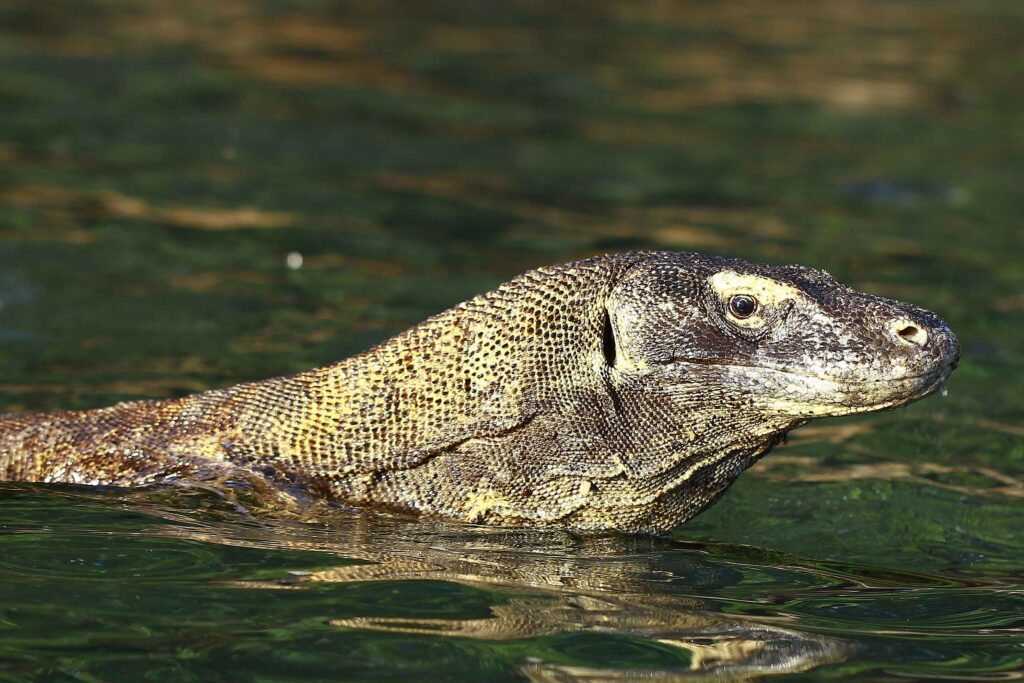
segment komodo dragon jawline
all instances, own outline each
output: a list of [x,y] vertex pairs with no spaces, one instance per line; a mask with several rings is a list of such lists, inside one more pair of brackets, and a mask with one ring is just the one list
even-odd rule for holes
[[0,416],[0,476],[16,480],[131,486],[185,479],[213,479],[237,471],[352,505],[383,506],[477,522],[510,525],[559,525],[580,529],[662,532],[691,518],[717,499],[740,473],[782,440],[786,433],[814,418],[894,408],[919,399],[941,387],[958,362],[959,346],[948,326],[935,314],[904,303],[858,293],[823,272],[799,266],[774,267],[694,254],[647,252],[610,255],[528,272],[490,292],[450,309],[361,354],[320,369],[170,400],[129,402],[98,410]]

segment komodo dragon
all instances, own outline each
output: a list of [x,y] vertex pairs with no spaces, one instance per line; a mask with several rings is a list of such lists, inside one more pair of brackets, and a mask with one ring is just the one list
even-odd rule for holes
[[274,486],[357,506],[377,506],[499,525],[558,525],[578,529],[660,533],[686,521],[714,502],[745,469],[766,453],[791,430],[814,418],[888,409],[904,405],[940,389],[959,360],[959,343],[939,316],[914,306],[853,291],[822,271],[799,266],[775,267],[689,253],[629,252],[535,270],[438,315],[361,354],[326,367],[170,400],[128,402],[97,410],[0,416],[0,475],[11,480],[133,486],[170,481],[228,478],[233,475],[270,479]]

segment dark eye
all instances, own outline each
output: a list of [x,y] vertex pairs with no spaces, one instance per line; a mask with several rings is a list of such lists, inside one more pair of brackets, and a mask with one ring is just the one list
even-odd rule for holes
[[757,309],[757,300],[748,295],[736,295],[731,298],[729,302],[729,310],[736,318],[749,318]]

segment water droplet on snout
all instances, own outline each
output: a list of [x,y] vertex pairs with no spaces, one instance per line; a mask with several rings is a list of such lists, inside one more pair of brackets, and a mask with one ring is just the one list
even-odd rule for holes
[[943,398],[944,397],[948,396],[948,390],[946,386],[942,385],[940,389],[940,394]]

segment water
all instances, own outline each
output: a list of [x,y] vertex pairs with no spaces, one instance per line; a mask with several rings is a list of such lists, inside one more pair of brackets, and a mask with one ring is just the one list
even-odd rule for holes
[[947,393],[892,413],[813,423],[745,475],[719,505],[662,540],[499,530],[340,512],[320,519],[252,516],[241,502],[201,489],[114,491],[20,484],[0,484],[0,675],[6,680],[596,680],[789,677],[812,680],[1011,679],[1024,677],[1024,314],[1024,90],[1024,8],[1012,0],[576,3],[557,10],[543,3],[406,3],[55,1],[8,0],[0,9],[0,406],[11,411],[93,407],[127,399],[172,396],[310,367],[343,357],[532,266],[628,248],[695,250],[822,267],[860,289],[913,301],[943,314],[965,346]]

